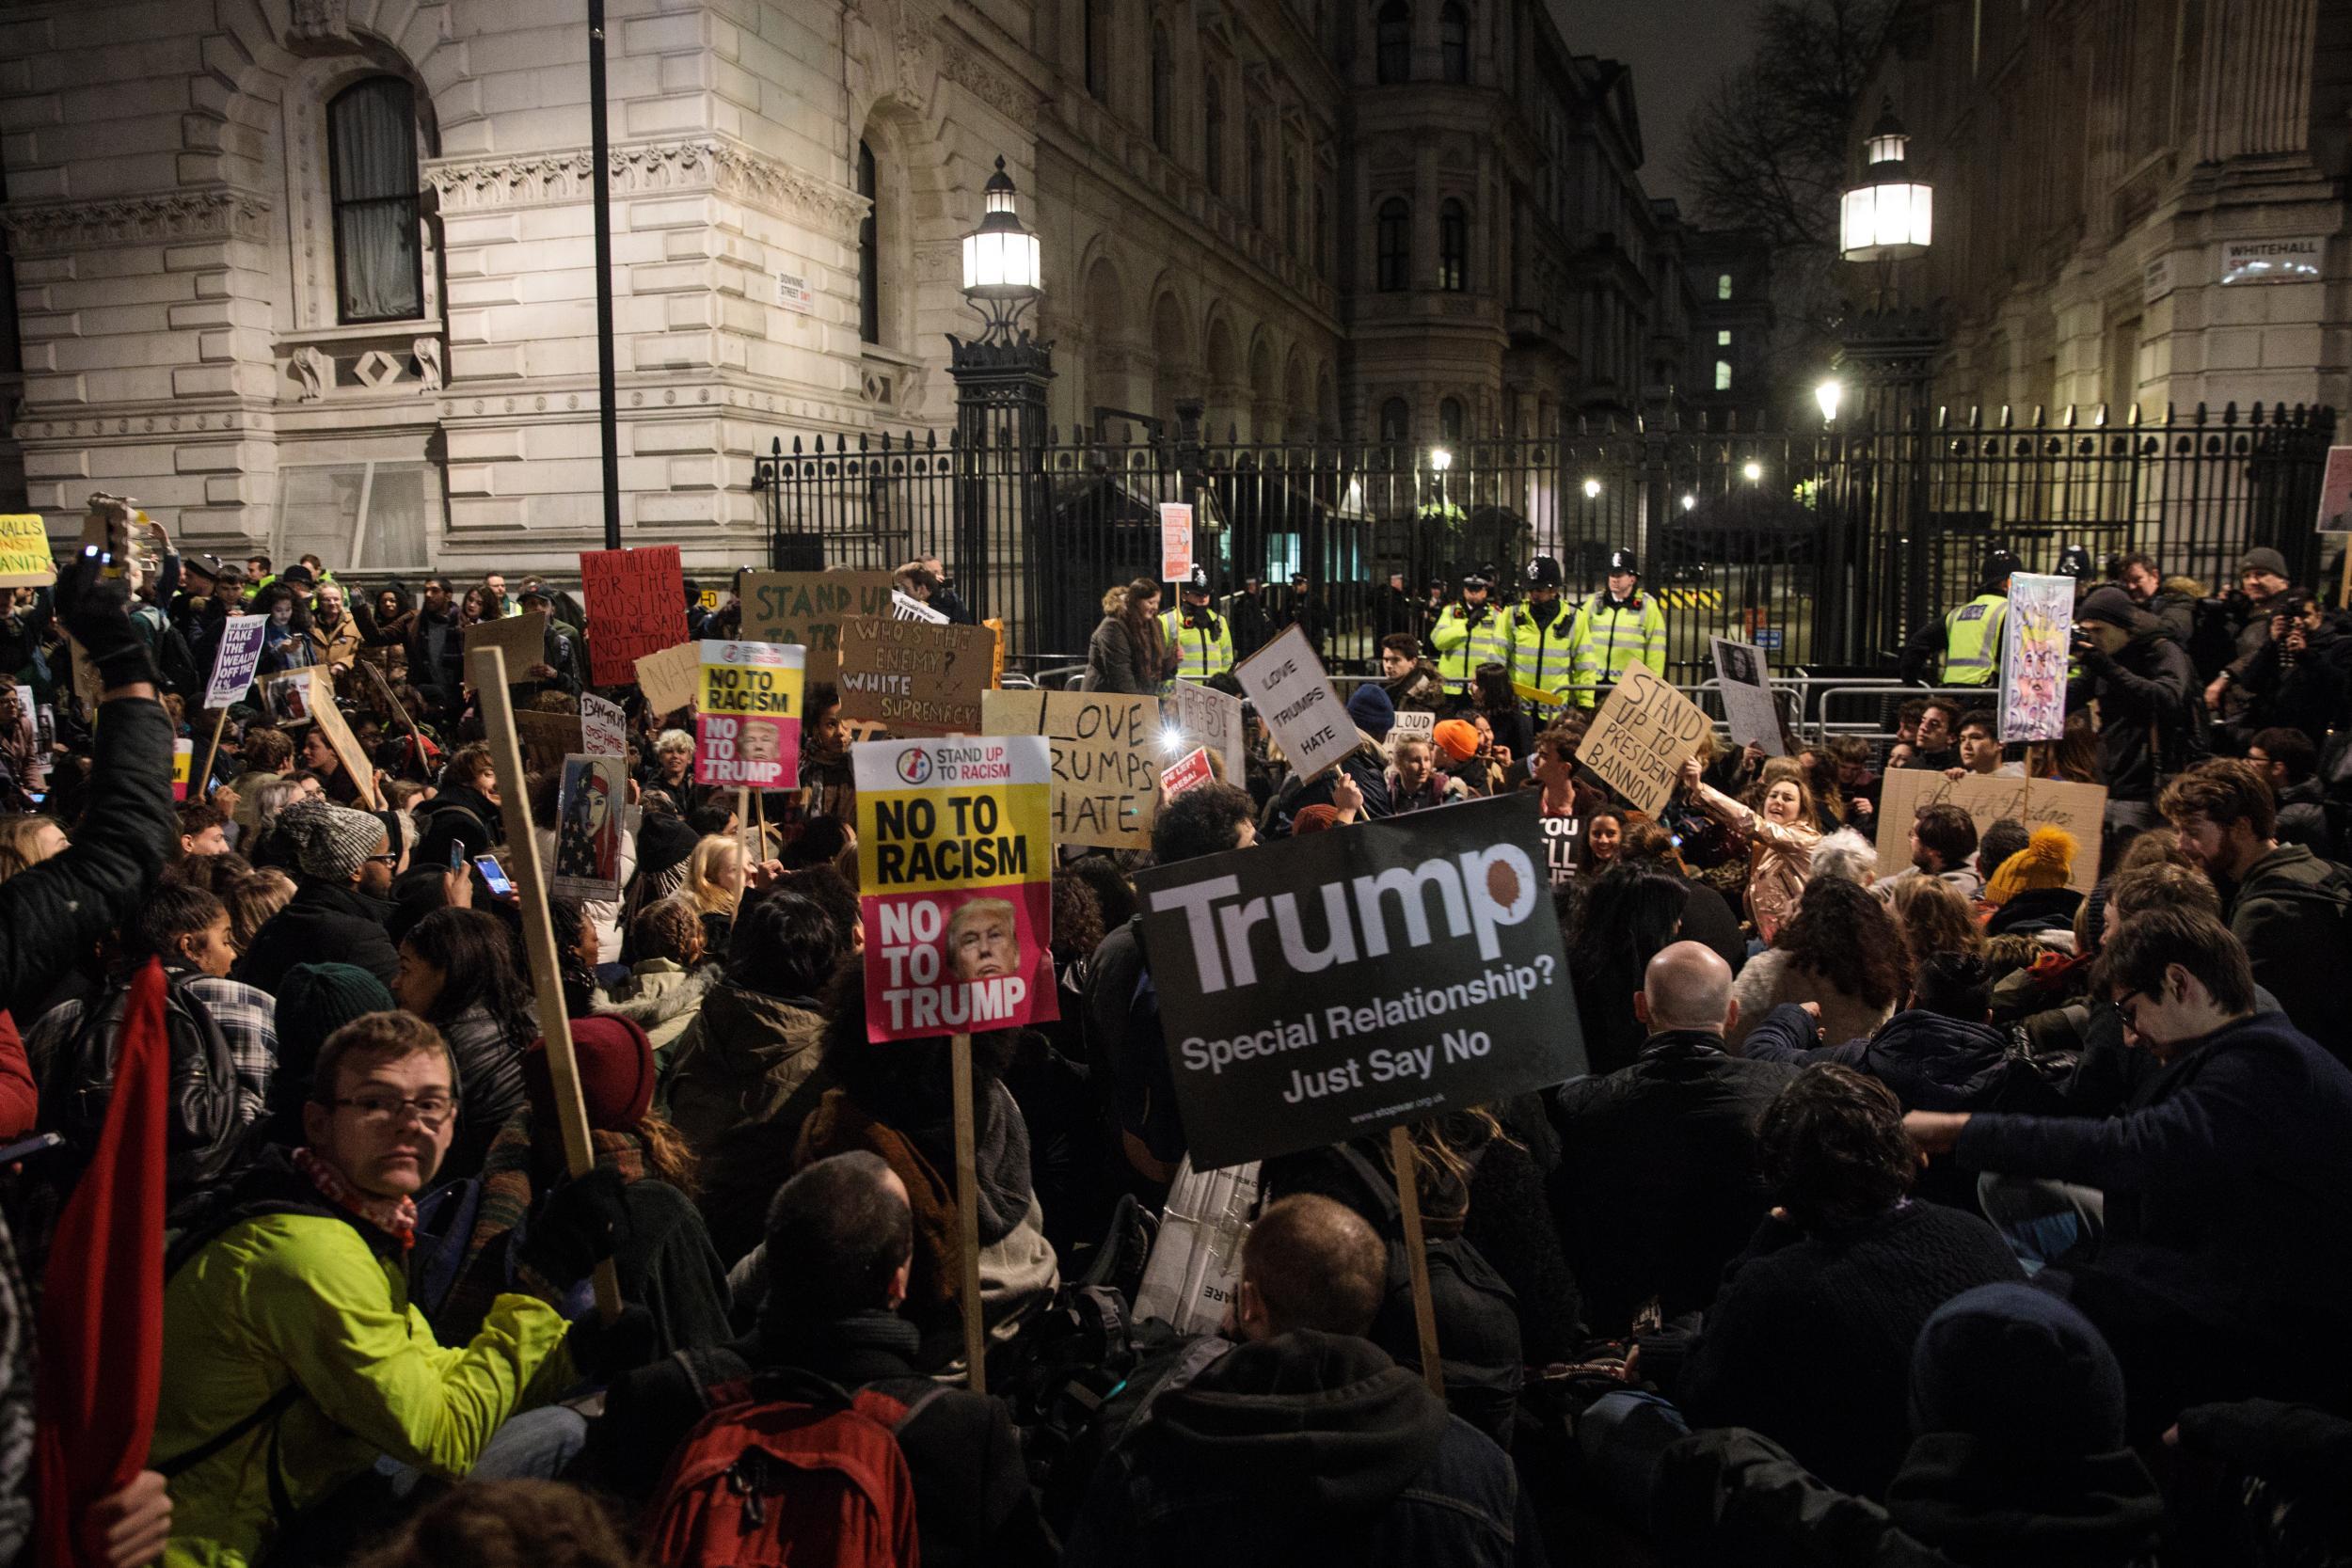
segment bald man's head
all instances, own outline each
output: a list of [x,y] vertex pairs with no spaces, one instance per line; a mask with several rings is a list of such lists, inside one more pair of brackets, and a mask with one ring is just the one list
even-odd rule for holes
[[1654,1034],[1680,1029],[1722,1034],[1737,1017],[1732,971],[1718,954],[1699,942],[1685,941],[1669,944],[1651,959],[1645,971],[1644,987],[1636,1010]]

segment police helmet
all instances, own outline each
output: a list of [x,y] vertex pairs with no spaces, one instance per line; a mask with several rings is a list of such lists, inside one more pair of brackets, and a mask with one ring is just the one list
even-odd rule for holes
[[1620,547],[1611,551],[1608,562],[1609,575],[1624,574],[1639,577],[1639,569],[1636,555],[1631,548]]
[[1461,581],[1462,588],[1466,591],[1473,590],[1484,591],[1487,590],[1492,586],[1489,577],[1479,572],[1474,571],[1465,575]]
[[2093,566],[2092,555],[2088,547],[2080,545],[2070,545],[2063,547],[2059,553],[2055,570],[2056,574],[2079,579],[2090,576]]
[[1532,559],[1527,569],[1526,579],[1529,589],[1560,589],[1564,579],[1561,567],[1555,559],[1548,555],[1538,555]]
[[1210,586],[1207,574],[1204,566],[1196,564],[1182,587],[1182,592],[1187,595],[1197,594],[1205,596],[1209,594]]
[[2012,575],[2022,569],[2022,564],[2014,554],[2006,547],[1995,547],[1986,556],[1979,580],[1982,590],[1990,590],[1999,586]]

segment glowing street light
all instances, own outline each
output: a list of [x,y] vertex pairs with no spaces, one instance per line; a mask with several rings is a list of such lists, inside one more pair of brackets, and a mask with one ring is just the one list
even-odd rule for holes
[[1758,462],[1751,460],[1743,465],[1741,472],[1744,479],[1752,483],[1759,481],[1762,474],[1762,466]]
[[1686,493],[1682,496],[1680,505],[1686,513],[1694,510],[1697,503],[1694,494]]
[[1454,457],[1449,449],[1440,447],[1432,450],[1430,455],[1430,464],[1433,470],[1440,474],[1444,473],[1450,469]]
[[1822,381],[1815,389],[1815,396],[1825,423],[1833,423],[1836,418],[1842,397],[1842,384],[1834,377]]
[[1840,251],[1849,261],[1888,261],[1924,255],[1931,244],[1932,185],[1909,179],[1906,159],[1907,135],[1889,100],[1881,118],[1866,140],[1866,166],[1862,182],[1843,190],[1840,220]]
[[1601,483],[1596,478],[1586,478],[1582,483],[1582,491],[1587,499],[1597,499],[1601,491]]

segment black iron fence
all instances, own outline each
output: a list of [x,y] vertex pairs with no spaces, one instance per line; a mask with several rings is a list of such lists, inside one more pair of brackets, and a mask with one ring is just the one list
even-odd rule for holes
[[1535,554],[1559,560],[1573,596],[1598,589],[1612,549],[1631,547],[1665,615],[1674,677],[1701,678],[1711,635],[1758,641],[1783,669],[1884,670],[1915,624],[1968,595],[1986,553],[2005,546],[2031,570],[2051,570],[2064,546],[2083,544],[2102,564],[2132,547],[2218,592],[2252,546],[2279,547],[2298,582],[2313,582],[2321,541],[2314,529],[2333,409],[2232,406],[2150,420],[2070,409],[2057,421],[1937,418],[1903,427],[1807,431],[1605,426],[1544,437],[1472,440],[1450,448],[1219,442],[1197,436],[974,441],[934,434],[779,438],[756,468],[777,567],[884,566],[936,554],[977,612],[1005,619],[1011,660],[1030,671],[1081,661],[1106,588],[1160,573],[1159,502],[1193,502],[1197,546],[1220,598],[1254,577],[1278,610],[1299,573],[1321,604],[1332,669],[1363,669],[1375,655],[1382,592],[1394,573],[1416,594],[1486,566],[1514,584]]

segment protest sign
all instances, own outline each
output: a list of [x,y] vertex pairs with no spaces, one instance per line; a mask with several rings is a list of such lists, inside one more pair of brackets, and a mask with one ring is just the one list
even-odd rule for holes
[[2060,738],[2064,729],[2075,579],[2069,577],[2018,573],[2010,578],[2009,610],[2004,619],[1998,738],[2004,743]]
[[173,741],[172,797],[176,803],[188,800],[193,760],[194,742],[192,738],[183,737]]
[[376,784],[374,767],[334,700],[330,673],[324,667],[313,667],[307,673],[312,677],[310,705],[320,733],[325,736],[343,769],[358,785],[358,803],[368,810],[383,809]]
[[37,704],[32,687],[19,684],[8,688],[14,704],[8,726],[8,742],[11,751],[24,760],[26,775],[20,782],[26,789],[39,795],[46,790],[52,757],[43,717],[47,710]]
[[30,514],[0,515],[0,587],[39,587],[52,585],[56,579],[56,567],[42,517]]
[[487,619],[464,629],[463,644],[469,669],[473,654],[482,647],[496,646],[503,653],[508,685],[531,683],[538,678],[530,673],[532,667],[546,663],[547,612],[532,611],[520,615]]
[[591,692],[583,692],[580,698],[581,751],[590,755],[626,757],[628,753],[626,717],[620,705]]
[[1779,708],[1769,681],[1769,667],[1762,652],[1754,645],[1715,637],[1711,646],[1731,739],[1738,746],[1756,745],[1770,756],[1785,756]]
[[1410,737],[1434,743],[1434,733],[1437,717],[1433,712],[1414,710],[1398,710],[1395,715],[1389,739],[1389,747],[1392,756],[1397,741]]
[[1909,832],[1919,808],[1947,801],[1965,808],[1979,832],[2004,818],[2019,821],[2030,829],[2047,825],[2060,828],[2074,837],[2078,846],[2068,885],[2087,895],[2096,886],[2107,790],[2102,785],[2002,776],[1968,775],[1955,782],[1933,770],[1899,768],[1884,773],[1877,818],[1878,875],[1892,876],[1910,866]]
[[1524,792],[1145,870],[1136,877],[1144,911],[1141,932],[1156,990],[1179,1108],[1195,1167],[1209,1169],[1327,1144],[1486,1103],[1565,1080],[1587,1068],[1556,920],[1543,872],[1534,794]]
[[1172,746],[1188,742],[1215,752],[1222,762],[1227,781],[1240,784],[1246,776],[1245,714],[1242,701],[1222,691],[1179,680],[1162,704],[1164,723],[1176,733],[1168,738]]
[[1014,1026],[1058,1018],[1051,950],[1050,753],[1043,737],[1029,736],[862,743],[853,749],[868,1038],[874,1042]]
[[1336,764],[1360,743],[1360,736],[1301,627],[1294,625],[1233,672],[1297,776],[1308,783]]
[[843,718],[882,722],[895,735],[979,733],[982,729],[980,701],[990,672],[993,634],[983,627],[852,615],[841,621],[837,683]]
[[798,786],[804,650],[798,647],[746,641],[705,641],[700,643],[701,689],[696,707],[696,783],[767,790]]
[[687,635],[681,558],[677,545],[580,552],[583,596],[587,612],[593,682],[599,685],[626,684],[633,678],[636,658],[670,647]]
[[2320,489],[2320,499],[2316,528],[2321,532],[2352,532],[2352,446],[2331,446],[2328,451]]
[[695,701],[700,675],[700,644],[691,641],[635,660],[636,680],[646,698],[650,711],[657,715],[666,715],[691,705]]
[[1056,844],[1116,848],[1149,848],[1163,750],[1158,701],[1145,696],[1019,690],[986,692],[982,699],[982,732],[993,735],[1043,736],[1051,747],[1053,839]]
[[525,709],[515,712],[514,719],[518,743],[529,769],[538,773],[559,768],[566,754],[586,752],[583,723],[577,714]]
[[1196,748],[1163,771],[1161,778],[1162,800],[1168,801],[1187,790],[1214,781],[1215,775],[1206,749]]
[[207,709],[224,710],[243,700],[251,688],[262,655],[268,624],[268,616],[234,614],[228,616],[202,706]]
[[1183,583],[1189,579],[1194,568],[1193,506],[1183,502],[1163,502],[1157,507],[1161,530],[1162,568],[1160,578],[1163,582]]
[[1575,816],[1542,816],[1539,821],[1550,885],[1556,887],[1573,879],[1577,871],[1577,859],[1584,826],[1582,819]]
[[804,679],[810,683],[834,681],[837,670],[840,623],[849,614],[885,617],[892,614],[892,575],[885,571],[755,572],[743,578],[741,628],[745,639],[805,647]]
[[721,609],[723,596],[718,590],[700,590],[697,594],[696,601],[699,608],[707,612],[716,612]]
[[1159,1319],[1183,1335],[1216,1334],[1232,1311],[1241,1272],[1243,1248],[1260,1196],[1260,1166],[1253,1163],[1196,1173],[1188,1157],[1179,1164],[1136,1297],[1134,1314],[1136,1320]]
[[310,722],[312,719],[312,668],[306,668],[273,676],[262,682],[263,704],[272,724],[282,729]]
[[1671,799],[1682,763],[1696,753],[1700,739],[1711,726],[1706,713],[1636,660],[1631,660],[1578,748],[1577,760],[1640,810],[1655,816]]
[[946,624],[949,619],[945,613],[903,593],[893,590],[891,597],[891,617],[895,619],[933,624]]
[[621,878],[620,821],[627,796],[626,766],[619,756],[569,754],[562,758],[557,810],[557,829],[552,882],[557,897],[594,901],[617,901]]

